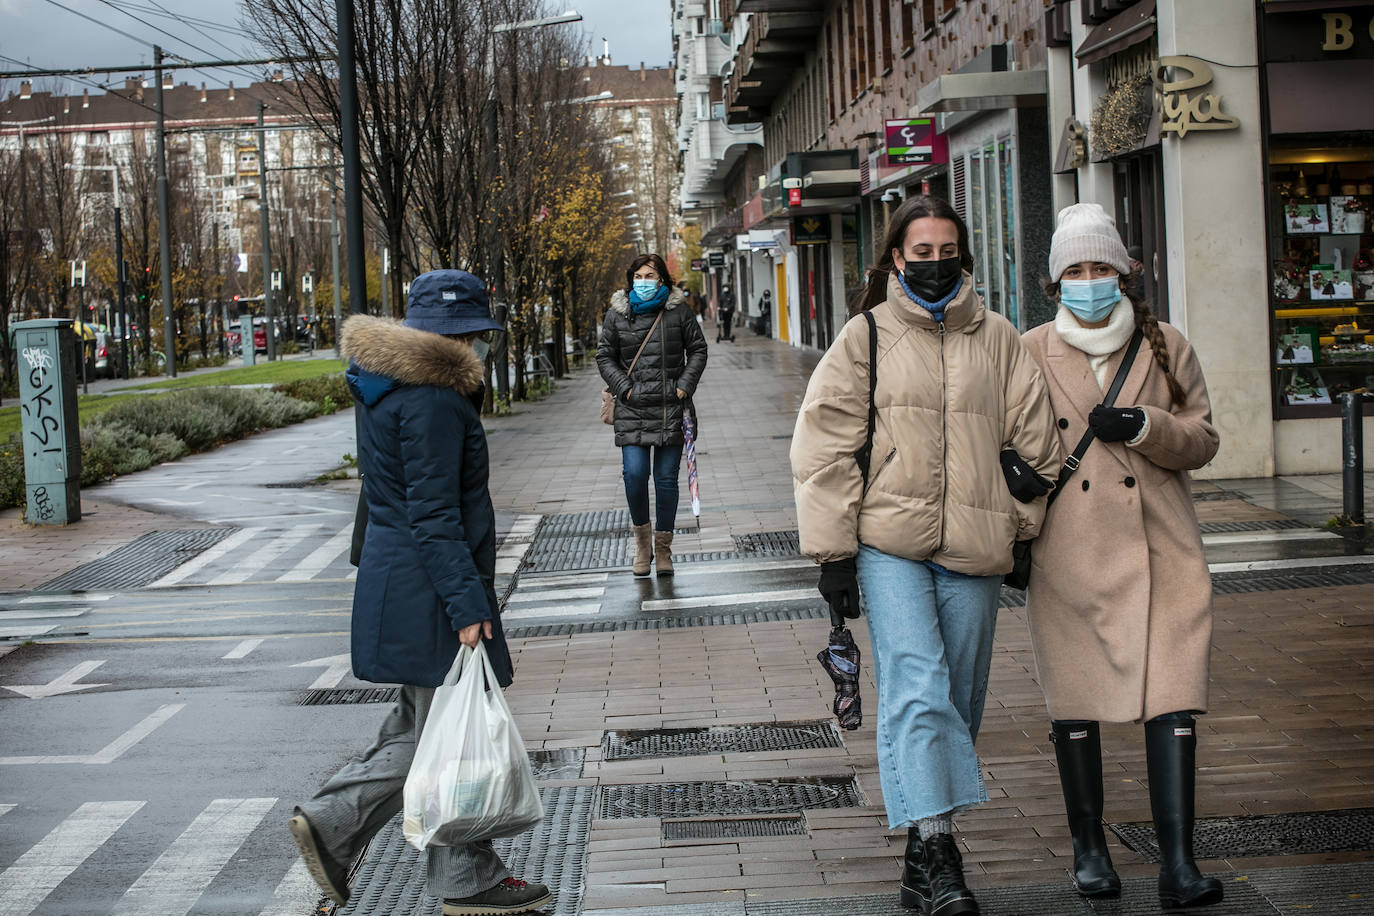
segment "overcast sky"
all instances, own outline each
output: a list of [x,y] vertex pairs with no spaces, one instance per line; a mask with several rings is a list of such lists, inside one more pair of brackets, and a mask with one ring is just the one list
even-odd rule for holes
[[[151,61],[150,43],[159,43],[169,52],[197,60],[259,57],[239,27],[242,9],[239,0],[109,0],[0,0],[0,71],[20,71],[24,64],[43,69],[118,66]],[[601,38],[609,39],[612,64],[667,66],[671,55],[671,5],[669,0],[553,0],[548,4],[555,13],[574,8],[584,16],[584,22],[563,28],[581,29],[591,53],[601,53]],[[177,74],[178,82],[213,81],[214,72],[184,71]],[[242,85],[249,74],[241,72],[223,76]],[[191,20],[185,22],[158,11],[158,7]],[[68,84],[67,91],[79,92],[85,83]],[[91,78],[103,84],[106,75],[100,72]],[[114,5],[126,10],[130,15],[114,10]]]

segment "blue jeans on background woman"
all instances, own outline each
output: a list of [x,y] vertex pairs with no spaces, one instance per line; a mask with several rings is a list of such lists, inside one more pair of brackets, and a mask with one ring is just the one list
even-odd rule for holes
[[674,531],[679,495],[679,471],[683,445],[679,443],[675,445],[647,446],[622,446],[622,461],[625,489],[632,522],[636,526],[648,524],[650,517],[648,483],[652,472],[655,494],[655,531],[670,532]]
[[857,559],[858,577],[866,605],[878,696],[877,748],[884,801],[891,829],[909,827],[924,819],[959,811],[989,800],[974,745],[981,722],[992,654],[1001,576],[967,576],[891,555],[861,544]]

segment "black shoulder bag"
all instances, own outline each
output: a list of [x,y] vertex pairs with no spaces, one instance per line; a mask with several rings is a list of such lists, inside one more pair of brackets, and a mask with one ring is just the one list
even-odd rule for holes
[[[1013,548],[1013,569],[1003,577],[1003,585],[1022,591],[1027,587],[1030,573],[1032,540],[1015,541]],[[1069,479],[1078,468],[1087,450],[1095,438],[1095,431],[1089,426],[1072,453],[1066,460],[1058,475],[1054,489],[1047,496],[1046,510],[1063,490]],[[1101,405],[1112,407],[1135,359],[1143,338],[1142,331],[1135,329],[1121,364]]]
[[855,456],[863,479],[863,491],[867,492],[876,422],[876,408],[875,399],[876,387],[877,333],[876,322],[870,310],[864,310],[863,314],[869,326],[869,372],[867,433],[865,445]]

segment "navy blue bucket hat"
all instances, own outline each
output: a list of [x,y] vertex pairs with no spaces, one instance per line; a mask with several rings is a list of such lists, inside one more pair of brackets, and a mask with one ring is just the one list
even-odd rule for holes
[[407,327],[444,335],[457,335],[501,329],[502,325],[492,317],[487,290],[480,279],[468,272],[454,269],[441,269],[422,274],[414,279],[410,286],[404,323]]

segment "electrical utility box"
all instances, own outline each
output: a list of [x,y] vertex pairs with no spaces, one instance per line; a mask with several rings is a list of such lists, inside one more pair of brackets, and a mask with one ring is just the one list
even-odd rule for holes
[[27,522],[40,525],[64,525],[78,521],[81,516],[80,490],[81,456],[77,401],[77,344],[70,319],[40,319],[11,324],[20,378],[21,440],[25,463]]

